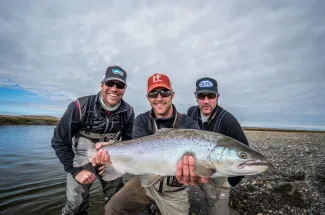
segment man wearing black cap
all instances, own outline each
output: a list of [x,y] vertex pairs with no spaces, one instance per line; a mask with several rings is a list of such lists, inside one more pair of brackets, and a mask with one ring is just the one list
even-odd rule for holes
[[122,177],[114,181],[106,182],[102,180],[98,169],[88,165],[81,168],[77,168],[73,166],[73,160],[75,153],[78,149],[78,144],[82,144],[85,139],[89,139],[95,143],[100,142],[107,142],[112,139],[122,140],[127,140],[132,139],[132,130],[134,118],[133,108],[122,99],[126,89],[126,82],[127,74],[120,66],[112,66],[107,68],[104,76],[101,82],[101,91],[95,95],[80,97],[69,105],[55,129],[52,141],[52,146],[57,156],[63,165],[67,175],[67,201],[65,206],[62,210],[62,214],[88,214],[89,200],[89,191],[94,180],[98,177],[101,183],[107,202],[123,185]]
[[[227,111],[218,105],[219,95],[217,81],[214,79],[208,77],[197,80],[195,94],[198,105],[188,109],[187,114],[188,116],[198,122],[200,129],[220,133],[233,138],[247,145],[249,145],[246,137],[239,123],[235,117]],[[243,179],[242,175],[238,177],[229,177],[221,188],[213,189],[216,185],[213,179],[210,179],[208,184],[200,185],[202,190],[205,194],[209,208],[208,214],[211,215],[220,214],[225,215],[229,214],[229,198],[230,188],[235,186]]]

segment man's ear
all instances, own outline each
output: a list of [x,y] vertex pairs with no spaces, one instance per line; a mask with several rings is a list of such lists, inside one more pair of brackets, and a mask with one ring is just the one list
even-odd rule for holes
[[218,102],[220,95],[221,94],[217,93],[216,100],[216,102]]
[[125,91],[123,92],[124,94],[127,88],[127,85],[126,84],[123,90]]
[[174,97],[175,93],[176,92],[172,91],[172,100]]

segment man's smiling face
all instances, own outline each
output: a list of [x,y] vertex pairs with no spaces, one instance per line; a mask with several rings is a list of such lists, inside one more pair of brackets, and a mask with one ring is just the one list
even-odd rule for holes
[[108,86],[107,84],[103,83],[101,83],[101,90],[102,98],[104,102],[107,106],[113,106],[117,104],[122,98],[125,92],[126,86],[122,89],[120,89],[116,86],[120,84],[124,85],[122,82],[113,80],[115,81],[109,81],[110,83],[114,82],[115,84],[112,86]]
[[169,96],[163,97],[159,92],[156,98],[150,98],[147,94],[147,98],[157,117],[158,118],[166,118],[171,117],[171,116],[173,112],[172,105],[172,101],[174,96],[174,92],[171,91],[162,87],[159,87],[154,89],[149,93],[155,92],[159,91],[158,92],[162,91],[166,92],[170,92]]

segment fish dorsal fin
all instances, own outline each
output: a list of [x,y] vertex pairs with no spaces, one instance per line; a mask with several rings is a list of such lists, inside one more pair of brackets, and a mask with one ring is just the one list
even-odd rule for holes
[[152,186],[158,183],[165,178],[163,177],[165,176],[155,175],[141,175],[140,178],[141,183],[142,187],[145,187]]
[[162,128],[157,130],[156,129],[156,134],[166,133],[171,131],[175,129],[173,128]]

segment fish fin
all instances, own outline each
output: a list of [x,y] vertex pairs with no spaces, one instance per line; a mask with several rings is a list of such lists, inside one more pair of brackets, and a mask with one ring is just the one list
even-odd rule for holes
[[104,166],[104,170],[102,175],[102,179],[105,181],[111,181],[121,177],[126,173],[124,173],[120,171],[119,171],[112,166],[114,165],[109,164]]
[[200,176],[201,177],[209,177],[213,175],[216,171],[216,170],[208,165],[204,165],[204,163],[196,161],[195,164],[195,171],[196,175]]
[[162,129],[159,129],[154,133],[157,134],[169,132],[172,130],[174,130],[174,128],[160,128]]
[[156,175],[141,175],[140,178],[141,183],[142,187],[146,187],[154,185],[158,183],[165,178],[164,176]]
[[218,177],[213,179],[216,184],[219,188],[223,187],[224,184],[227,183],[227,177]]
[[118,140],[112,139],[112,140],[107,141],[109,142],[101,142],[101,145],[104,146],[115,144],[119,142]]
[[87,138],[79,137],[78,144],[75,144],[77,145],[73,147],[73,150],[75,155],[73,161],[73,166],[76,167],[81,167],[90,163],[91,161],[92,156],[96,153],[95,144]]

